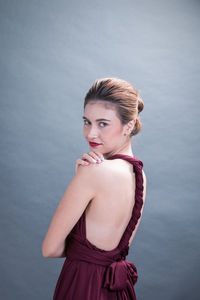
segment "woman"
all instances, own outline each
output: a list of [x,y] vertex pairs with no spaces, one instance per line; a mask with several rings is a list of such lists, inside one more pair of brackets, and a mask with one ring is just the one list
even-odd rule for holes
[[136,266],[125,259],[129,251],[129,247],[134,237],[141,219],[146,193],[146,176],[143,170],[143,163],[133,155],[131,145],[131,137],[139,133],[141,129],[141,123],[139,119],[139,113],[143,110],[144,104],[137,91],[129,82],[116,78],[101,78],[94,82],[85,97],[84,108],[84,135],[90,147],[89,154],[83,154],[82,158],[76,161],[76,173],[66,190],[56,210],[42,245],[42,252],[44,257],[66,257],[56,285],[53,300],[68,300],[75,299],[93,300],[116,299],[137,299],[134,288],[138,278]]

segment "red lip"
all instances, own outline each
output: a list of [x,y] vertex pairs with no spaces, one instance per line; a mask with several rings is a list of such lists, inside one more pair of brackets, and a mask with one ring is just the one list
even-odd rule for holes
[[97,143],[91,142],[89,142],[90,146],[94,147],[100,145],[102,145]]

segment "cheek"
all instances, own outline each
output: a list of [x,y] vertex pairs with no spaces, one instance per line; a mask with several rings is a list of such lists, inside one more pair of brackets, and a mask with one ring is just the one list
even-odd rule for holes
[[112,129],[108,130],[107,133],[108,138],[112,138],[111,139],[119,137],[120,133],[120,131],[118,127],[114,127],[114,129],[112,126]]

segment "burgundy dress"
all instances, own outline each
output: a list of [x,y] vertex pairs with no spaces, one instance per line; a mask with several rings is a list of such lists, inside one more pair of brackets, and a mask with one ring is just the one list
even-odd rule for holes
[[143,162],[138,159],[134,156],[130,156],[122,154],[115,154],[107,159],[112,159],[119,158],[124,159],[131,163],[136,177],[135,202],[132,212],[132,216],[124,232],[118,245],[115,249],[109,251],[98,248],[86,239],[86,234],[85,211],[84,212],[66,239],[66,258],[56,285],[54,293],[53,300],[98,300],[113,299],[124,300],[130,299],[137,300],[134,288],[134,286],[138,278],[137,270],[134,263],[127,261],[126,258],[129,252],[129,240],[141,214],[141,210],[143,205],[143,178],[142,174]]

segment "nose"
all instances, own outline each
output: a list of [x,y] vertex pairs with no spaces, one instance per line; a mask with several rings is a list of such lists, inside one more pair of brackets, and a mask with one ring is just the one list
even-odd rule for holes
[[97,137],[98,135],[98,131],[96,127],[94,126],[90,126],[90,128],[88,130],[88,139],[92,139],[91,140]]

